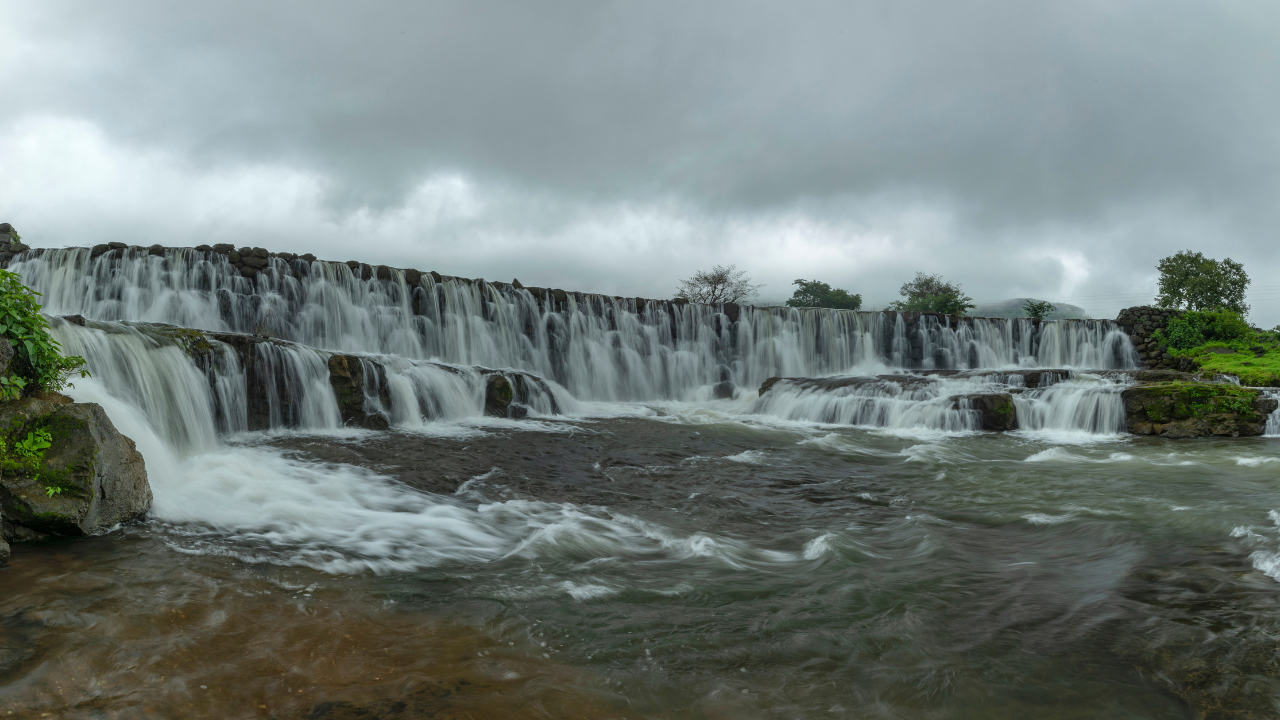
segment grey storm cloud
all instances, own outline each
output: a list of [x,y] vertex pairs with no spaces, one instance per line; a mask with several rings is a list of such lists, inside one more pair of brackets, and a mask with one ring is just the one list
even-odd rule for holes
[[[1276,287],[1280,218],[1280,5],[1266,2],[800,2],[784,3],[428,2],[4,2],[6,57],[0,78],[11,130],[22,117],[90,122],[114,148],[169,156],[192,177],[246,165],[290,168],[324,178],[317,214],[390,213],[433,176],[466,177],[477,198],[449,196],[450,218],[430,226],[454,239],[503,237],[524,263],[537,262],[531,246],[566,247],[544,264],[567,286],[623,290],[623,271],[600,259],[570,257],[570,248],[607,254],[631,242],[668,255],[650,265],[664,285],[732,246],[755,247],[784,234],[812,253],[813,276],[828,267],[869,297],[888,299],[913,267],[954,273],[977,297],[1066,294],[1110,311],[1152,284],[1156,259],[1187,246],[1244,261],[1259,288]],[[744,257],[732,258],[771,283],[767,294],[785,298],[790,277]],[[1275,293],[1257,291],[1255,317],[1280,322]],[[512,272],[497,260],[449,256],[475,271]],[[7,216],[41,224],[42,217],[0,197]],[[63,218],[50,227],[80,227]],[[164,228],[181,233],[179,217]]]

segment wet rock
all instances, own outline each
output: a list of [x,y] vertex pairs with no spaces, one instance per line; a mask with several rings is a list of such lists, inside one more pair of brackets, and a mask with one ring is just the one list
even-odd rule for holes
[[411,286],[415,286],[420,282],[422,275],[420,271],[409,269],[404,271],[404,279],[406,283]]
[[513,279],[512,283],[512,287],[516,289],[523,289],[524,287],[518,279]]
[[108,243],[108,247],[113,250],[122,250],[127,248],[128,246],[125,242],[114,241]]
[[234,246],[230,244],[221,243],[213,245],[213,251],[225,255],[230,253],[234,251]]
[[386,381],[385,370],[376,362],[355,356],[338,354],[330,357],[328,363],[330,383],[333,389],[344,424],[359,426],[377,430],[387,430],[390,425],[389,418],[369,403],[369,391],[374,390],[383,409],[390,406],[389,390]]
[[142,456],[137,451],[132,440],[120,434],[97,403],[57,404],[47,399],[27,398],[0,406],[0,427],[8,447],[41,428],[51,435],[51,444],[39,459],[13,455],[4,460],[4,471],[0,478],[0,504],[6,517],[13,523],[38,532],[69,536],[97,535],[122,522],[139,517],[150,508],[152,497]]
[[4,517],[3,508],[0,506],[0,565],[4,565],[11,556],[9,541],[12,537],[12,530],[10,530],[11,524],[6,521]]
[[154,256],[163,256],[165,252],[165,248],[158,244],[154,244],[148,248],[148,254]]
[[952,397],[953,405],[957,410],[977,411],[980,429],[991,431],[1010,431],[1018,429],[1018,424],[1016,411],[1011,393],[978,393]]
[[108,252],[111,248],[106,244],[100,244],[92,247],[90,253],[91,258],[96,258]]
[[1260,391],[1224,383],[1159,382],[1127,388],[1122,394],[1126,415],[1126,426],[1129,432],[1142,435],[1154,435],[1171,438],[1184,438],[1214,436],[1233,437],[1259,436],[1264,433],[1268,415],[1277,408],[1277,400],[1262,395]]
[[712,389],[714,398],[719,399],[732,399],[736,394],[736,386],[733,382],[727,381],[722,381],[714,385]]
[[487,375],[485,391],[485,406],[484,411],[485,415],[496,417],[509,417],[508,409],[514,399],[514,394],[511,382],[503,375],[497,372]]
[[784,378],[774,376],[767,379],[763,382],[759,389],[758,394],[762,396]]
[[7,376],[9,366],[14,356],[14,351],[11,343],[7,338],[0,336],[0,376]]
[[251,254],[255,257],[266,259],[266,258],[270,257],[269,251],[264,248],[256,247],[251,249]]

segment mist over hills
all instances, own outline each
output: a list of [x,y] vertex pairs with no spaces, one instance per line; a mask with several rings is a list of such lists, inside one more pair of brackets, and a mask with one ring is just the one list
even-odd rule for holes
[[[969,314],[978,317],[997,317],[1002,318],[1025,317],[1024,304],[1034,298],[1015,298],[1007,300],[985,303],[978,303]],[[1054,303],[1056,309],[1046,317],[1053,320],[1064,319],[1089,318],[1089,314],[1084,308],[1064,303]]]

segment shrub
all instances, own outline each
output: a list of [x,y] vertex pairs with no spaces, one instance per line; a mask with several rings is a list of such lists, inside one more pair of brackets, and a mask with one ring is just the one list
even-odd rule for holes
[[796,279],[793,284],[799,287],[794,293],[792,298],[787,300],[785,304],[791,307],[815,307],[854,310],[858,310],[861,306],[862,298],[860,294],[850,294],[846,290],[832,287],[826,283],[815,280]]
[[49,335],[47,319],[40,313],[42,307],[36,300],[39,294],[24,285],[16,273],[0,269],[0,334],[9,339],[15,351],[8,376],[0,377],[0,399],[8,400],[18,397],[24,392],[39,390],[57,392],[67,388],[70,374],[77,372],[84,378],[90,374],[83,368],[85,361],[80,357],[63,356],[59,343]]
[[1228,344],[1247,344],[1253,342],[1255,334],[1253,330],[1238,313],[1228,310],[1214,310],[1210,311],[1191,311],[1184,313],[1182,317],[1172,317],[1162,332],[1155,333],[1157,340],[1176,350],[1188,350],[1212,342]]

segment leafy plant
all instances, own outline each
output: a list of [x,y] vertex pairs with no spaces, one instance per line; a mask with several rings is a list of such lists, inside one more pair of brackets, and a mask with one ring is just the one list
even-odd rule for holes
[[13,400],[19,398],[27,384],[26,380],[16,375],[12,375],[0,377],[0,402]]
[[50,486],[46,488],[46,493],[47,497],[51,498],[62,493],[64,490],[63,488],[55,486]]
[[68,377],[77,371],[81,377],[88,377],[84,358],[63,356],[60,344],[49,335],[47,319],[40,313],[42,306],[35,300],[41,295],[22,284],[20,276],[6,270],[0,270],[0,333],[11,341],[15,352],[14,363],[21,385],[12,376],[0,382],[0,393],[9,398],[16,388],[18,394],[28,389],[28,385],[51,392],[61,391],[68,386]]
[[785,304],[791,307],[812,307],[857,310],[861,307],[862,299],[861,294],[850,294],[845,290],[832,287],[826,283],[815,280],[809,280],[797,279],[792,283],[799,288],[793,293],[793,297],[787,300]]
[[1029,299],[1023,304],[1023,309],[1027,316],[1034,319],[1041,320],[1045,319],[1048,315],[1057,309],[1056,306],[1046,301],[1037,301]]
[[1170,318],[1164,330],[1153,333],[1157,340],[1175,350],[1188,350],[1199,347],[1210,342],[1242,347],[1254,341],[1255,332],[1238,313],[1230,310],[1216,310],[1212,311],[1189,311],[1178,317]]
[[28,433],[25,439],[15,442],[15,451],[23,457],[34,458],[42,457],[45,450],[51,446],[52,437],[48,430],[41,428]]

